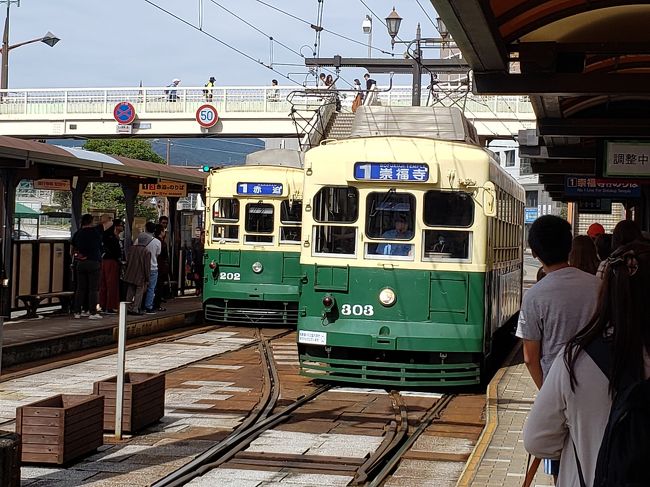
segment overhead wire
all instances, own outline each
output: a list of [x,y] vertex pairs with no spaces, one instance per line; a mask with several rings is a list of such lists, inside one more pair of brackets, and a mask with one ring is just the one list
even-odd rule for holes
[[302,85],[283,73],[266,64],[262,61],[253,57],[210,33],[186,20],[170,11],[150,0],[143,0],[143,1],[192,28],[200,32],[226,47],[236,52],[242,56],[256,63],[261,65],[294,83],[298,85]]
[[[262,0],[255,0],[256,2],[261,4],[276,11],[305,24],[311,27],[313,24],[307,20],[299,17],[278,7],[277,7]],[[367,44],[334,31],[333,31],[321,26],[322,30],[323,31],[335,36],[356,44],[361,45],[367,48]],[[394,53],[372,46],[371,45],[371,49],[385,54],[393,56]],[[316,57],[316,53],[314,52],[314,57]]]
[[439,29],[438,31],[438,26],[432,19],[429,15],[420,2],[420,0],[416,0],[416,1],[420,8],[439,34],[440,34]]

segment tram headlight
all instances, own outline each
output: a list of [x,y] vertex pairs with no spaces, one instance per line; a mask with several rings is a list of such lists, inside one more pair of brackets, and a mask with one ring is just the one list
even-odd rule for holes
[[396,294],[391,288],[385,288],[380,291],[379,296],[379,300],[382,305],[387,307],[393,305],[396,301]]
[[331,312],[335,304],[335,301],[334,297],[330,294],[326,294],[322,299],[322,303],[324,307],[324,311],[327,313]]
[[257,261],[252,264],[252,269],[254,273],[258,274],[262,272],[263,270],[263,266],[261,262]]
[[215,261],[211,261],[209,265],[210,269],[214,270],[215,268],[216,270],[217,265]]

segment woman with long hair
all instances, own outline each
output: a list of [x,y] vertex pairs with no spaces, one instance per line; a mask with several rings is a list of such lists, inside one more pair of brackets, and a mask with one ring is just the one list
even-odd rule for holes
[[586,235],[580,235],[573,239],[571,251],[569,255],[569,264],[573,267],[577,268],[591,274],[595,275],[598,269],[600,262],[597,255],[597,249],[592,239]]
[[[642,242],[634,242],[620,248],[612,254],[601,289],[595,314],[588,324],[569,341],[564,350],[556,359],[535,401],[524,430],[524,444],[527,451],[538,458],[560,458],[560,468],[557,486],[593,486],[597,459],[613,400],[629,383],[650,377],[650,308],[647,304],[650,285],[650,245]],[[606,356],[609,363],[607,376],[591,356]],[[634,485],[647,485],[644,478]],[[579,470],[583,478],[581,482]]]

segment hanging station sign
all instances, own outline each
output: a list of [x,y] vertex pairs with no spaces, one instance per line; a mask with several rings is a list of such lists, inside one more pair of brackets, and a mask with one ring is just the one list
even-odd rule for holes
[[650,177],[650,142],[628,141],[607,141],[605,144],[605,157],[604,174],[609,177]]
[[187,184],[170,181],[161,181],[157,183],[152,183],[140,184],[140,187],[138,195],[141,196],[153,197],[157,196],[166,197],[187,197]]

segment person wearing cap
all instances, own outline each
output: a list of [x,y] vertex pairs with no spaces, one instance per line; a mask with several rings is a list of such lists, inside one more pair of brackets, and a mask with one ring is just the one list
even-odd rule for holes
[[102,240],[103,246],[103,251],[100,276],[99,295],[99,304],[104,313],[111,314],[116,314],[119,306],[119,281],[120,267],[122,259],[122,249],[119,236],[124,231],[124,222],[119,219],[114,219],[111,227],[104,232]]
[[[406,216],[400,214],[395,218],[394,225],[394,229],[388,230],[382,234],[382,238],[393,240],[409,240],[413,238],[413,231],[409,229],[409,223]],[[412,244],[383,244],[378,247],[378,253],[383,255],[404,256],[408,256],[412,250]]]
[[177,101],[177,90],[175,89],[179,84],[181,80],[177,78],[173,79],[171,84],[167,86],[169,89],[164,91],[167,96],[168,101],[175,102]]
[[597,236],[605,233],[605,230],[603,226],[599,223],[592,223],[589,227],[587,231],[587,235],[593,239],[595,239]]
[[211,76],[206,84],[204,85],[205,87],[203,91],[204,96],[206,101],[208,102],[212,102],[213,96],[213,91],[214,85],[216,80],[215,77]]

